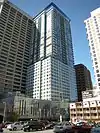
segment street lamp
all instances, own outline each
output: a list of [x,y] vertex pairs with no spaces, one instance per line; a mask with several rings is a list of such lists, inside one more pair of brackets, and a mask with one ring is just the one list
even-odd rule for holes
[[6,112],[6,102],[2,102],[4,103],[4,107],[3,118],[3,124],[5,122]]

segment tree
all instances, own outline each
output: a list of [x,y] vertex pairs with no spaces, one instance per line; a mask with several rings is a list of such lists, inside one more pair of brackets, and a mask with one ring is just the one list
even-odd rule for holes
[[9,121],[15,122],[16,120],[17,122],[20,116],[17,112],[12,112],[12,113],[9,119],[11,120]]

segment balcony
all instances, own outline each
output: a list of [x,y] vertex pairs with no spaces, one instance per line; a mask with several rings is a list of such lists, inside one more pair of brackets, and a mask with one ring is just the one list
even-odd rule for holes
[[90,116],[84,116],[85,121],[86,119],[90,119]]
[[98,119],[98,116],[91,116],[91,119]]
[[81,119],[82,121],[83,117],[84,116],[77,116],[77,119]]
[[97,113],[97,110],[92,110],[89,112],[93,113]]
[[82,105],[78,105],[80,104],[76,105],[77,108],[82,108]]
[[85,110],[82,112],[86,113],[90,113],[90,110]]
[[71,114],[76,114],[76,111],[70,111]]
[[82,109],[81,111],[79,110],[78,110],[77,113],[83,113]]
[[98,110],[98,113],[100,113],[100,110]]

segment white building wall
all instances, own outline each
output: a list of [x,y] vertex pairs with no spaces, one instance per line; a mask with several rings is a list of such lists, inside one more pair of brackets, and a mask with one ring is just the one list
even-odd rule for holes
[[51,85],[51,57],[47,57],[49,58],[44,59],[41,64],[41,99],[50,100],[51,100],[51,88],[52,90]]
[[[74,84],[71,86],[70,82],[70,78],[69,77],[71,73],[69,75],[69,67],[65,64],[61,62],[60,61],[50,57],[49,57],[45,59],[36,63],[35,63],[28,68],[29,72],[28,70],[27,85],[27,93],[32,94],[31,96],[36,99],[41,99],[57,101],[66,99],[66,100],[70,99],[70,91],[72,88],[73,85],[73,89],[74,88]],[[34,73],[32,72],[33,70],[34,72]]]
[[41,68],[41,61],[35,63],[34,64],[29,66],[28,68],[27,75],[27,82],[26,86],[27,90],[27,94],[32,97],[36,99],[40,99],[40,82]]
[[52,91],[51,89],[52,93],[52,100],[56,100],[55,101],[66,99],[66,100],[70,99],[70,91],[69,76],[69,70],[67,65],[61,62],[60,61],[53,58],[52,57],[52,62],[51,66],[52,65],[51,71],[52,77],[51,76],[52,83],[52,87],[51,85]]
[[86,38],[89,40],[89,44],[91,56],[93,64],[94,72],[95,77],[97,85],[97,89],[100,89],[100,8],[97,9],[91,12],[91,17],[90,17],[86,20],[84,21],[86,25],[87,33],[88,37]]
[[40,99],[41,96],[40,95],[41,88],[40,83],[41,77],[40,79],[41,73],[41,61],[37,62],[34,64],[34,72],[33,85],[33,98],[38,99]]

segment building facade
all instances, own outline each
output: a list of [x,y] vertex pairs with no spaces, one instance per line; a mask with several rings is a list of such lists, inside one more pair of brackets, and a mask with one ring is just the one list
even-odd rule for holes
[[100,99],[99,96],[100,98],[100,90],[96,89],[98,90],[91,90],[83,91],[82,94],[82,100],[85,101],[95,101]]
[[33,19],[35,24],[34,26],[33,37],[33,45],[31,45],[30,54],[30,64],[28,68],[27,75],[27,87],[26,85],[27,90],[27,94],[32,97],[38,99],[43,99],[57,101],[64,99],[68,99],[75,100],[77,99],[77,94],[76,83],[74,65],[73,51],[71,34],[70,23],[70,19],[54,4],[52,3],[48,6]]
[[31,17],[24,12],[20,9],[7,0],[0,0],[0,92],[17,91],[25,92],[26,79],[26,75],[27,67],[29,59],[29,48],[31,43],[32,27],[33,22]]
[[91,56],[93,64],[95,79],[96,79],[97,89],[100,89],[100,8],[98,8],[91,12],[91,16],[87,19],[84,21],[86,25],[87,35],[87,39],[89,40],[89,44]]
[[51,101],[47,100],[43,100],[30,98],[23,96],[15,96],[14,101],[13,112],[17,112],[15,113],[19,114],[19,119],[39,119],[54,120],[58,120],[60,119],[60,115],[62,115],[63,119],[67,119],[68,114],[69,116],[68,111],[68,107],[69,103],[68,101],[58,102]]
[[4,116],[5,121],[10,121],[12,117],[12,115],[13,113],[18,114],[18,118],[21,120],[26,119],[26,120],[35,119],[40,119],[59,120],[61,114],[64,120],[68,118],[69,114],[68,109],[69,105],[69,101],[63,100],[65,101],[59,101],[61,102],[46,100],[34,99],[26,96],[26,95],[19,93],[21,92],[16,92],[12,93],[10,92],[9,94],[7,93],[5,98],[2,99],[0,106],[0,118],[4,118],[2,117]]
[[92,90],[92,84],[90,71],[87,69],[87,67],[82,64],[79,64],[75,65],[76,79],[77,89],[78,101],[82,101],[82,91],[91,90]]
[[72,122],[76,122],[80,120],[83,120],[95,122],[100,122],[100,100],[93,100],[93,99],[89,101],[78,102],[74,103],[70,103],[70,119]]

